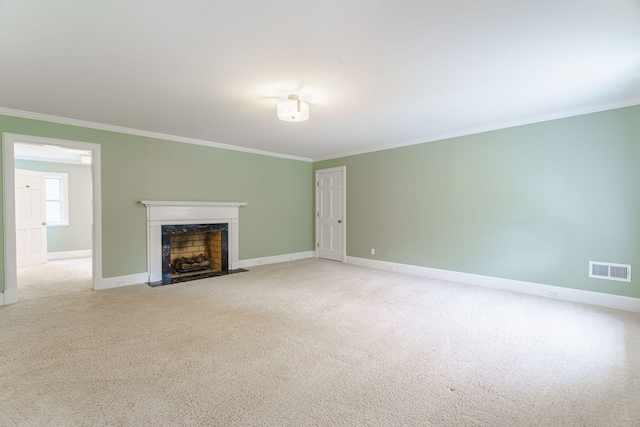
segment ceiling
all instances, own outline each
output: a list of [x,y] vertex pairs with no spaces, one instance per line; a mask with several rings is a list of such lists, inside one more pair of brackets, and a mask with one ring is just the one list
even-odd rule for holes
[[[527,1],[501,0],[387,0],[311,1],[115,0],[105,1],[49,0],[0,0],[0,107],[45,114],[314,159],[321,159],[438,139],[468,133],[640,103],[640,3],[636,0],[549,0]],[[294,92],[310,104],[310,120],[300,123],[286,123],[276,119],[276,104]]]

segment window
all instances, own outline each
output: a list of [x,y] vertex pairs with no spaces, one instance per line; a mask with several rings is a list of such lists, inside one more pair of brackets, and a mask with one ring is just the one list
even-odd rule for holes
[[46,173],[45,179],[46,183],[46,220],[48,226],[69,226],[68,209],[68,178],[66,173]]

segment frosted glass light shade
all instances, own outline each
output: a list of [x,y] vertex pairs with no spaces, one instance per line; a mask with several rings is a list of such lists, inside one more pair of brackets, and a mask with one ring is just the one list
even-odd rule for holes
[[293,94],[288,96],[288,100],[278,104],[277,114],[279,119],[288,122],[299,122],[307,120],[309,117],[309,107],[307,103],[299,100],[298,96]]

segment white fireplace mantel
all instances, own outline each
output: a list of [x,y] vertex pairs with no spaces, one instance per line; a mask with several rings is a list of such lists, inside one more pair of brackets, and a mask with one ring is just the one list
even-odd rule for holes
[[228,224],[228,253],[229,269],[235,269],[235,265],[239,259],[238,233],[239,229],[239,207],[247,205],[247,202],[209,202],[187,201],[139,201],[147,207],[147,251],[149,274],[149,281],[154,282],[162,280],[162,243],[161,226],[166,225],[199,224],[217,224],[224,223]]

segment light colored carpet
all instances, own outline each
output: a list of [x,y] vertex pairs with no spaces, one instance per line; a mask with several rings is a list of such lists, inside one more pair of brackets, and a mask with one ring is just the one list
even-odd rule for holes
[[47,297],[83,291],[91,291],[93,286],[92,281],[92,257],[84,257],[78,258],[50,261],[44,264],[20,268],[18,270],[18,280],[17,293],[19,302],[28,299]]
[[106,425],[115,426],[227,425],[244,426],[356,426],[640,426],[640,318],[638,314],[346,265],[329,261],[310,259],[252,268],[251,272],[156,288],[140,285],[104,291],[79,292],[26,300],[0,309],[0,426]]

